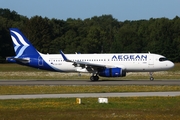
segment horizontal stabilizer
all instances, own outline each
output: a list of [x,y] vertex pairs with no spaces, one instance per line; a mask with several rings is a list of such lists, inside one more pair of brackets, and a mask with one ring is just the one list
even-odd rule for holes
[[6,61],[8,61],[10,63],[16,63],[16,59],[15,61],[14,57],[6,57]]
[[5,59],[9,62],[14,63],[19,62],[24,63],[27,64],[25,63],[30,63],[30,58],[16,58],[12,57],[8,57]]

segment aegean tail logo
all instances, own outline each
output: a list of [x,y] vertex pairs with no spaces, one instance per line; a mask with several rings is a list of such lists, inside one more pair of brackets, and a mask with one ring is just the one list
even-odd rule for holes
[[17,58],[23,54],[23,53],[29,45],[30,44],[27,44],[21,35],[15,31],[11,31],[11,37],[14,44],[14,49],[16,53],[15,59],[16,58]]

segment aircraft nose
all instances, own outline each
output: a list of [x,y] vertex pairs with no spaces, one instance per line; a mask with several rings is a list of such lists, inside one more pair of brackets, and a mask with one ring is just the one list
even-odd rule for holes
[[174,63],[170,61],[170,63],[168,65],[169,68],[173,68],[174,67]]

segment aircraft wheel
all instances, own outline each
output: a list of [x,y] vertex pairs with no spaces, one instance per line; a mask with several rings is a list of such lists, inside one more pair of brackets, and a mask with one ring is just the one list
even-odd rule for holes
[[98,81],[99,79],[99,77],[97,76],[91,76],[90,79],[92,81]]
[[93,76],[95,77],[95,81],[98,81],[99,79],[99,77],[97,76]]
[[94,76],[91,76],[90,79],[91,81],[95,81]]
[[150,81],[153,81],[155,79],[152,77],[150,77]]

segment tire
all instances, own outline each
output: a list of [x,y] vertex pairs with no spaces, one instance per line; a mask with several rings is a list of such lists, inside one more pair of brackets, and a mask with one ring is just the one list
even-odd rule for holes
[[153,81],[155,79],[152,77],[150,77],[150,81]]
[[91,76],[90,79],[91,81],[95,81],[94,76]]

